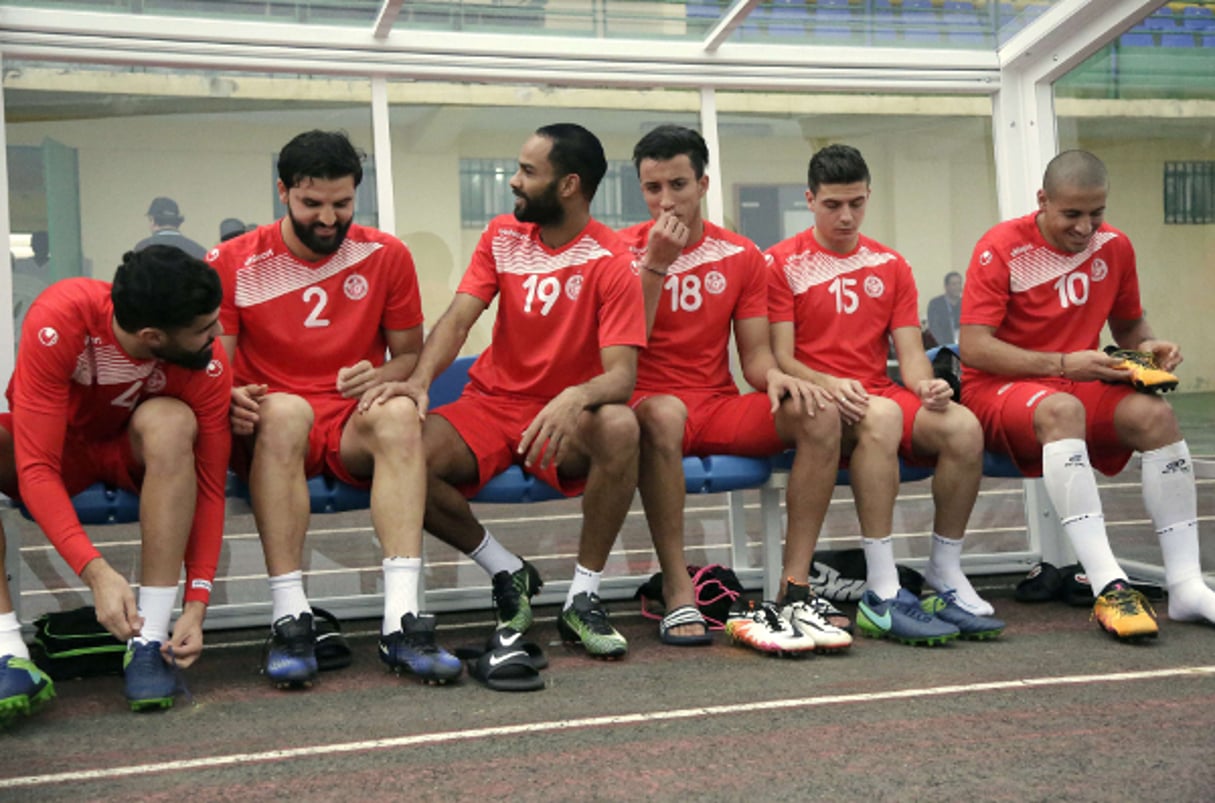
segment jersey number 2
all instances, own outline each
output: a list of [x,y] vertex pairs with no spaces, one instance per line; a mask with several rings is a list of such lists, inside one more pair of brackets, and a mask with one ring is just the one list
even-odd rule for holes
[[330,320],[321,316],[327,304],[328,298],[326,291],[319,287],[314,286],[306,289],[303,294],[303,300],[306,304],[315,301],[315,305],[304,321],[304,326],[308,328],[315,328],[326,327],[330,325]]

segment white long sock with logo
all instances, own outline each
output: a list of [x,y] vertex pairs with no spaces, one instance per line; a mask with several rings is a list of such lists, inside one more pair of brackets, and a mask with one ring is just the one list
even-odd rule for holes
[[583,592],[589,594],[597,594],[602,576],[602,572],[598,572],[587,569],[580,564],[576,564],[574,573],[564,606],[563,610],[571,607],[574,597]]
[[1114,579],[1127,579],[1111,550],[1105,527],[1102,507],[1093,470],[1090,463],[1085,441],[1078,439],[1062,439],[1044,445],[1042,454],[1043,478],[1046,491],[1074,550],[1090,581],[1094,596],[1098,595]]
[[28,659],[30,655],[28,648],[21,636],[21,625],[14,611],[0,614],[0,657],[9,656]]
[[173,608],[177,595],[177,585],[166,587],[155,587],[144,585],[139,588],[138,601],[138,612],[144,620],[140,635],[134,640],[138,641],[167,643],[169,638],[169,627]]
[[506,571],[512,573],[523,567],[522,560],[496,540],[486,528],[482,543],[469,554],[470,558],[492,577],[500,571]]
[[986,601],[981,598],[961,568],[962,540],[946,538],[934,532],[932,536],[929,561],[924,573],[926,582],[939,593],[954,591],[956,603],[968,612],[980,616],[989,616],[994,614],[994,608]]
[[276,622],[284,616],[297,617],[304,613],[311,613],[311,608],[304,590],[301,569],[268,578],[272,599],[272,622]]
[[1204,620],[1215,622],[1215,592],[1206,585],[1202,578],[1197,515],[1197,504],[1192,462],[1187,443],[1183,440],[1142,454],[1142,490],[1144,502],[1160,542],[1168,590],[1168,614],[1170,619],[1186,621]]
[[896,596],[900,588],[898,572],[893,553],[893,536],[878,539],[860,538],[866,561],[866,586],[882,599],[890,599]]
[[384,558],[382,564],[385,592],[385,606],[382,624],[382,634],[387,635],[402,629],[402,617],[407,613],[417,614],[419,610],[418,590],[422,564],[421,557],[394,557]]

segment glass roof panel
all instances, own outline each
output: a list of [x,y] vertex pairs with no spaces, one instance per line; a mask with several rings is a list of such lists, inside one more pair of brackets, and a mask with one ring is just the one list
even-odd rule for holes
[[0,6],[19,6],[53,8],[57,10],[69,10],[135,14],[181,18],[224,19],[286,23],[369,26],[376,20],[382,0],[322,0],[318,1],[272,0],[2,0]]
[[[1053,4],[1057,0],[765,0],[741,17],[729,37],[730,42],[792,46],[817,45],[993,50]],[[405,0],[394,25],[396,29],[539,34],[582,38],[702,40],[744,0]],[[382,0],[0,0],[0,6],[20,6],[164,16],[370,27],[377,18]]]

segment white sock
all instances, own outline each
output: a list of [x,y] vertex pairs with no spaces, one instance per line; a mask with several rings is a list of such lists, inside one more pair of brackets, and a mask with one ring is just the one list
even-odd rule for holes
[[866,582],[869,589],[882,599],[890,599],[896,596],[900,588],[897,568],[893,553],[893,536],[888,536],[881,539],[870,539],[862,537],[861,541],[866,561]]
[[1169,594],[1168,613],[1171,619],[1189,621],[1204,619],[1215,623],[1215,592],[1202,580],[1197,514],[1196,492],[1189,450],[1184,440],[1142,454],[1142,489],[1144,502],[1160,542]]
[[141,585],[138,596],[138,612],[144,620],[140,635],[135,638],[144,642],[159,642],[164,645],[169,639],[169,628],[173,608],[177,595],[177,586],[159,587]]
[[21,636],[21,626],[14,610],[6,613],[0,613],[0,656],[11,656],[28,659],[30,655],[28,648]]
[[574,597],[580,593],[597,594],[602,576],[602,572],[591,571],[580,564],[576,564],[574,573],[563,610],[570,608]]
[[418,590],[422,564],[421,558],[390,557],[384,559],[382,563],[385,593],[382,634],[387,635],[402,629],[402,618],[407,612],[416,615],[419,611]]
[[522,568],[522,560],[496,540],[486,528],[484,538],[480,545],[469,554],[470,558],[492,577],[500,571],[506,571],[512,573]]
[[925,581],[940,594],[951,590],[955,592],[955,600],[960,607],[977,616],[989,616],[994,614],[994,608],[986,601],[981,598],[961,568],[962,539],[948,539],[934,532],[932,535],[929,562],[925,572]]
[[269,584],[272,597],[272,604],[273,608],[271,621],[275,622],[285,616],[297,617],[304,613],[311,613],[312,611],[303,587],[302,570],[296,570],[284,574],[269,578]]
[[1085,441],[1079,439],[1062,439],[1044,445],[1042,454],[1043,476],[1045,488],[1073,548],[1090,581],[1093,595],[1098,596],[1108,583],[1117,579],[1127,579],[1112,552],[1104,524],[1103,511]]

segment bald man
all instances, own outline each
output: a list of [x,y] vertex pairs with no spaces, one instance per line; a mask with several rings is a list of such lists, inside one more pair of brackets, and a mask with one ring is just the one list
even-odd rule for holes
[[980,418],[988,449],[1009,454],[1026,476],[1040,476],[1096,595],[1093,618],[1117,639],[1134,641],[1157,636],[1156,616],[1142,595],[1130,586],[1110,547],[1093,467],[1110,476],[1124,469],[1133,451],[1142,452],[1142,496],[1161,545],[1169,594],[1168,617],[1180,621],[1215,622],[1215,593],[1204,583],[1200,564],[1195,483],[1189,451],[1171,407],[1160,396],[1136,391],[1127,362],[1097,350],[1106,322],[1119,348],[1144,352],[1157,368],[1170,372],[1183,360],[1178,345],[1156,337],[1141,306],[1134,250],[1126,235],[1104,222],[1109,185],[1105,164],[1091,153],[1074,149],[1057,155],[1047,166],[1036,212],[997,225],[978,241],[971,260],[962,303],[960,345],[963,364],[963,401]]

